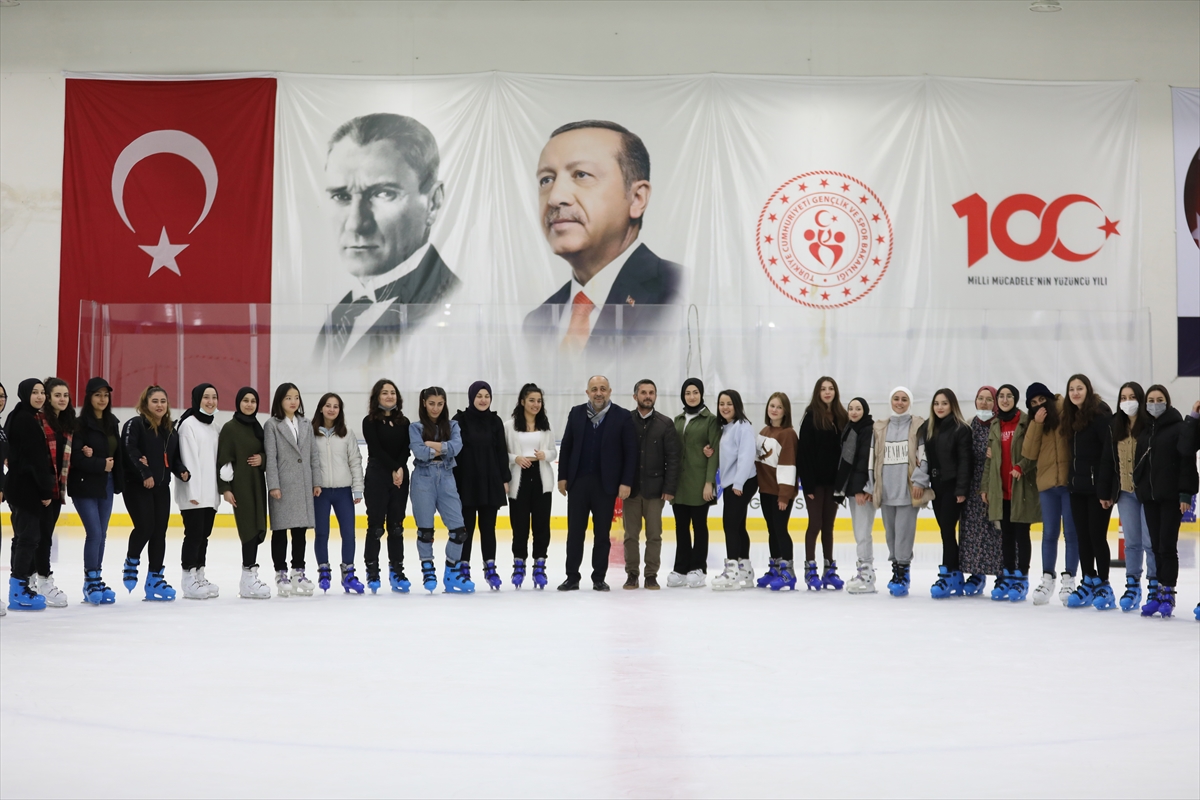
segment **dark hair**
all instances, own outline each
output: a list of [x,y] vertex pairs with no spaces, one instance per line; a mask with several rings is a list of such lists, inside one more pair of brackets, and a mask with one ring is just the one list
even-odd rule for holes
[[647,384],[652,385],[657,391],[657,387],[654,381],[648,378],[643,378],[635,383],[633,393],[635,397],[638,391],[642,385]]
[[772,423],[769,414],[769,407],[771,400],[778,398],[781,402],[784,411],[784,415],[780,423],[782,427],[792,427],[792,414],[790,401],[786,393],[780,392],[775,392],[769,397],[764,410],[764,417],[766,426],[771,427]]
[[390,417],[379,406],[379,398],[384,387],[390,385],[396,390],[397,398],[396,408],[391,413],[406,426],[409,422],[402,412],[403,400],[398,388],[394,381],[387,379],[378,379],[374,385],[369,395],[367,419],[375,423]]
[[[550,135],[550,139],[570,131],[585,129],[599,129],[608,130],[619,134],[622,146],[615,156],[622,174],[626,191],[629,191],[636,181],[650,181],[650,156],[641,138],[616,122],[592,119],[568,123],[557,128]],[[644,219],[638,218],[631,223],[640,228]]]
[[271,417],[278,419],[284,419],[286,415],[282,407],[282,403],[288,392],[294,389],[300,399],[296,415],[303,418],[305,414],[302,398],[298,388],[294,383],[282,383],[276,389],[272,403],[271,410]]
[[542,406],[535,418],[535,431],[550,431],[550,426],[545,409],[544,392],[536,383],[525,383],[520,390],[518,401],[512,413],[515,430],[527,433],[524,406],[524,402],[529,395],[535,392],[542,396]]
[[961,412],[959,404],[955,393],[950,388],[941,388],[935,391],[931,405],[930,416],[926,426],[927,441],[932,441],[936,436],[937,432],[937,428],[935,424],[937,417],[933,409],[933,405],[936,401],[938,395],[945,396],[950,406],[951,412],[950,417],[955,421],[956,425],[964,425],[966,424]]
[[95,420],[94,410],[91,401],[93,396],[103,391],[109,391],[109,401],[99,419],[104,432],[119,437],[119,427],[117,419],[112,410],[112,393],[110,387],[104,385],[82,398],[81,411],[77,425],[77,429],[82,429],[85,418],[90,417]]
[[334,422],[333,428],[335,435],[341,438],[347,437],[348,431],[345,422],[345,405],[342,399],[337,393],[327,392],[320,398],[312,424],[314,435],[318,434],[324,422],[323,410],[327,402],[332,398],[338,402],[339,412]]
[[[1131,436],[1136,438],[1145,425],[1149,424],[1151,418],[1146,408],[1146,393],[1137,382],[1130,381],[1123,384],[1118,391],[1117,400],[1117,406],[1112,418],[1112,433],[1114,442],[1119,442]],[[1132,421],[1120,407],[1121,395],[1127,387],[1132,391],[1138,404],[1138,408]]]
[[[47,412],[46,418],[51,428],[59,433],[69,433],[76,430],[76,415],[73,405],[70,401],[70,388],[66,381],[56,377],[49,377],[43,383],[47,399],[42,410]],[[60,386],[67,388],[68,392],[68,405],[62,412],[55,412],[50,402],[50,395],[53,389]]]
[[440,161],[438,146],[436,140],[426,126],[411,117],[388,113],[373,113],[352,119],[339,127],[330,139],[327,155],[341,139],[349,138],[356,144],[364,146],[376,141],[391,141],[400,152],[405,161],[418,175],[420,192],[427,195],[436,183]]
[[[1089,378],[1082,374],[1075,374],[1070,377],[1067,384],[1062,416],[1064,431],[1071,432],[1082,431],[1092,420],[1100,405],[1100,399],[1095,393]],[[1085,386],[1086,392],[1082,408],[1077,407],[1071,402],[1069,392],[1071,383],[1078,380]]]
[[1043,432],[1052,432],[1058,428],[1060,421],[1060,415],[1057,398],[1051,397],[1046,397],[1044,402],[1041,406],[1029,408],[1031,416],[1036,414],[1037,410],[1044,408],[1046,411],[1046,417],[1043,423]]
[[[717,403],[718,409],[717,417],[721,426],[742,421],[749,421],[744,412],[744,405],[740,393],[735,390],[726,389],[718,393]],[[719,412],[720,399],[722,395],[729,397],[734,409],[734,415],[732,421],[727,421]]]
[[[848,421],[848,415],[840,400],[840,390],[835,379],[828,376],[823,376],[815,382],[810,402],[805,412],[812,415],[815,426],[819,429],[841,431]],[[833,401],[827,406],[820,398],[822,386],[826,382],[831,382],[835,393]]]
[[165,424],[167,432],[173,431],[170,411],[169,400],[169,396],[165,389],[156,385],[149,385],[141,394],[136,409],[137,413],[150,425],[152,430],[158,431],[158,425],[149,411],[148,401],[153,394],[161,393],[168,398],[168,409],[161,421]]
[[422,435],[426,440],[448,442],[451,437],[451,431],[448,411],[445,406],[435,422],[429,415],[426,406],[426,400],[431,397],[441,397],[445,401],[447,397],[445,390],[441,387],[431,386],[421,391],[419,397],[419,418],[423,427]]
[[1166,400],[1168,407],[1171,407],[1172,403],[1171,397],[1166,387],[1160,384],[1154,384],[1145,391],[1147,396],[1154,391],[1158,391],[1162,393]]

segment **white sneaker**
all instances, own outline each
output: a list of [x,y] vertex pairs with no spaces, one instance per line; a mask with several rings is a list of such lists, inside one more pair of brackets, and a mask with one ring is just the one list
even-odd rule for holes
[[686,577],[686,581],[688,588],[703,588],[706,584],[706,576],[702,571],[697,569],[689,572]]
[[287,597],[293,594],[293,587],[289,578],[289,573],[285,570],[276,571],[276,576],[277,596],[282,597]]
[[1040,585],[1034,590],[1032,599],[1033,605],[1037,606],[1046,605],[1054,592],[1055,584],[1055,576],[1050,573],[1044,573]]
[[1063,605],[1066,606],[1069,598],[1076,588],[1075,577],[1065,572],[1061,574],[1060,584],[1059,597]]
[[199,585],[206,591],[209,598],[215,598],[219,596],[219,587],[206,579],[204,566],[197,569],[197,580]]
[[677,588],[685,586],[687,583],[687,579],[685,575],[673,571],[668,575],[667,582],[667,586],[671,588]]
[[712,589],[717,591],[734,590],[738,590],[742,588],[739,579],[738,560],[730,559],[726,559],[724,563],[724,571],[713,579]]
[[876,578],[874,569],[872,564],[864,562],[858,562],[857,569],[857,574],[846,582],[846,591],[851,594],[857,594],[876,593]]
[[58,608],[67,607],[68,603],[66,594],[55,585],[52,574],[47,576],[36,575],[36,592],[44,596],[46,600],[46,606]]
[[755,588],[755,573],[750,559],[740,559],[737,561],[738,573],[738,579],[740,588]]
[[269,599],[271,595],[269,586],[262,582],[258,575],[257,566],[248,568],[243,568],[239,586],[239,596],[248,599]]
[[290,575],[290,579],[294,594],[298,596],[311,596],[314,594],[315,586],[306,576],[303,569],[293,569]]
[[182,581],[182,590],[184,599],[195,599],[204,600],[209,598],[207,590],[198,583],[198,569],[191,569],[183,572]]

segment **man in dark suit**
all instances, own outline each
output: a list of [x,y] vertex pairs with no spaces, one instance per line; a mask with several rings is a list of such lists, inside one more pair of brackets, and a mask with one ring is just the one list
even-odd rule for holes
[[677,302],[683,268],[656,255],[637,241],[651,194],[649,154],[640,138],[614,122],[590,120],[563,125],[552,133],[539,158],[537,175],[543,232],[554,253],[569,263],[572,279],[525,319],[525,332],[556,337],[566,350],[576,352],[618,336],[652,332],[666,317],[662,305]]
[[616,498],[629,498],[637,461],[637,441],[630,412],[610,403],[611,388],[607,377],[597,375],[589,379],[587,390],[588,402],[574,407],[570,411],[559,451],[559,491],[568,497],[567,578],[557,589],[563,591],[578,590],[589,515],[593,526],[592,579],[594,591],[609,591],[606,577],[610,547],[609,538]]
[[342,125],[331,138],[326,163],[327,188],[341,260],[358,285],[335,305],[317,341],[318,358],[327,350],[331,361],[376,361],[392,351],[405,331],[420,323],[436,304],[461,284],[429,241],[429,233],[444,200],[444,186],[438,179],[439,155],[436,141],[426,127],[411,117],[382,113],[358,117]]

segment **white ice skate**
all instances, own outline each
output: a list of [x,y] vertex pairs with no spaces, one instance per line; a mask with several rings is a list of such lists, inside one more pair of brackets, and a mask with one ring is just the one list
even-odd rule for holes
[[306,576],[303,569],[292,569],[290,576],[290,580],[294,594],[298,596],[311,596],[314,594],[315,586]]
[[876,578],[874,569],[872,564],[864,562],[858,562],[857,569],[857,574],[847,582],[845,588],[848,593],[853,594],[859,594],[876,593]]
[[684,575],[674,571],[668,574],[667,582],[667,586],[671,588],[677,588],[685,586],[687,583],[687,577]]
[[277,596],[282,597],[290,597],[294,592],[287,570],[280,570],[276,572],[276,578]]
[[1032,599],[1033,605],[1037,606],[1046,605],[1054,594],[1055,584],[1055,575],[1048,573],[1044,573],[1040,585],[1034,590]]
[[269,586],[261,581],[258,575],[257,567],[243,568],[239,588],[239,596],[248,599],[269,599],[271,595]]
[[209,598],[208,591],[199,584],[197,575],[198,571],[196,568],[184,571],[182,578],[182,590],[184,599],[191,599],[204,600]]
[[1068,573],[1061,573],[1060,584],[1059,597],[1063,605],[1066,606],[1069,598],[1074,592],[1076,588],[1075,578]]
[[219,587],[206,579],[204,566],[197,569],[197,582],[199,586],[205,590],[209,598],[215,598],[219,596]]
[[724,570],[718,576],[714,577],[712,584],[712,589],[717,591],[738,590],[742,588],[739,581],[738,562],[733,559],[726,559],[724,562]]
[[699,569],[688,572],[686,576],[686,580],[688,588],[703,588],[706,584],[706,575]]
[[738,573],[738,579],[740,588],[755,588],[755,573],[750,559],[740,559],[737,561]]
[[36,575],[36,591],[45,597],[47,607],[61,608],[67,606],[68,602],[66,594],[55,585],[52,574],[46,576]]

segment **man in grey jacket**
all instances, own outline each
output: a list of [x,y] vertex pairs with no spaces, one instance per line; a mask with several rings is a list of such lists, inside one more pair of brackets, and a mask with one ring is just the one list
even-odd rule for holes
[[623,504],[624,550],[627,578],[623,588],[628,590],[637,589],[640,569],[639,546],[643,520],[646,528],[645,569],[645,588],[655,590],[660,588],[657,581],[662,543],[662,514],[666,502],[672,501],[678,485],[681,454],[681,443],[672,419],[655,410],[656,386],[652,380],[642,379],[634,387],[635,408],[631,413],[638,444],[638,460],[630,496]]

